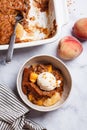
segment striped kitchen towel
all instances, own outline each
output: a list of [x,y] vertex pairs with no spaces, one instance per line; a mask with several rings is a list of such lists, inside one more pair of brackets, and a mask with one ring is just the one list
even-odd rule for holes
[[0,84],[0,130],[46,130],[46,129],[42,127],[42,126],[31,120],[25,118],[25,114],[29,112],[29,108],[26,107],[17,97],[13,92],[4,86]]

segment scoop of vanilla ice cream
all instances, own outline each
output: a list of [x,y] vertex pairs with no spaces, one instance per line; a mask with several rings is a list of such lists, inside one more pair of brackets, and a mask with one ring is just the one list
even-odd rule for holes
[[56,79],[53,74],[52,74],[49,72],[44,72],[40,74],[39,74],[37,79],[37,83],[40,88],[40,89],[48,91],[52,90],[56,88]]

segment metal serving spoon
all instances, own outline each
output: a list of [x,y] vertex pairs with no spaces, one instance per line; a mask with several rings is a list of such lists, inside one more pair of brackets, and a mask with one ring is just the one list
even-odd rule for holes
[[23,19],[23,15],[22,14],[18,14],[15,18],[16,18],[16,22],[14,27],[14,31],[11,37],[8,49],[6,57],[6,62],[10,62],[12,59],[14,47],[15,40],[16,34],[16,29],[18,22],[19,22]]

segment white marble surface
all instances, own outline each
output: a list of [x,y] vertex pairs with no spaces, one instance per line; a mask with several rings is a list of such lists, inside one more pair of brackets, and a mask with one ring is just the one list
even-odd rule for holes
[[[68,67],[71,73],[72,79],[72,89],[70,97],[65,105],[59,109],[56,110],[52,112],[42,113],[33,110],[32,109],[28,115],[28,117],[44,125],[49,130],[86,130],[87,128],[87,41],[86,41],[82,43],[83,45],[83,51],[81,55],[77,58],[74,60],[65,62],[65,63]],[[3,57],[5,57],[6,53],[6,51],[0,51],[0,83],[5,84],[10,88],[17,94],[16,89],[16,79],[18,71],[21,66],[29,57],[40,54],[49,54],[58,57],[57,54],[57,49],[58,41],[55,43],[49,44],[40,46],[17,50],[14,51],[14,54],[13,59],[11,63],[5,65],[2,63],[1,62]],[[59,39],[60,39],[64,36],[71,35],[72,26],[76,20],[83,17],[87,17],[87,0],[71,0],[71,1],[72,4],[68,7],[69,15],[69,20],[68,24],[63,27]],[[70,1],[70,0],[66,0],[69,1]]]

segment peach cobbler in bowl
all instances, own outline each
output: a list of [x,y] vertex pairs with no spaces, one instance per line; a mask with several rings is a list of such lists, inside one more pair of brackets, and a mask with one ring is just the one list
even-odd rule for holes
[[58,69],[54,68],[53,67],[50,63],[49,65],[43,64],[37,64],[35,65],[36,64],[32,65],[28,68],[24,68],[22,82],[22,89],[24,94],[27,95],[28,99],[33,103],[37,105],[44,106],[49,106],[54,104],[61,99],[62,94],[63,90],[63,87],[64,81],[62,73]]
[[69,95],[71,88],[71,77],[69,72],[67,68],[63,62],[56,58],[52,56],[44,55],[39,55],[41,56],[36,56],[31,58],[23,64],[23,65],[19,71],[17,78],[17,89],[19,94],[22,99],[27,105],[33,109],[40,111],[50,111],[54,110],[58,108],[65,102]]

